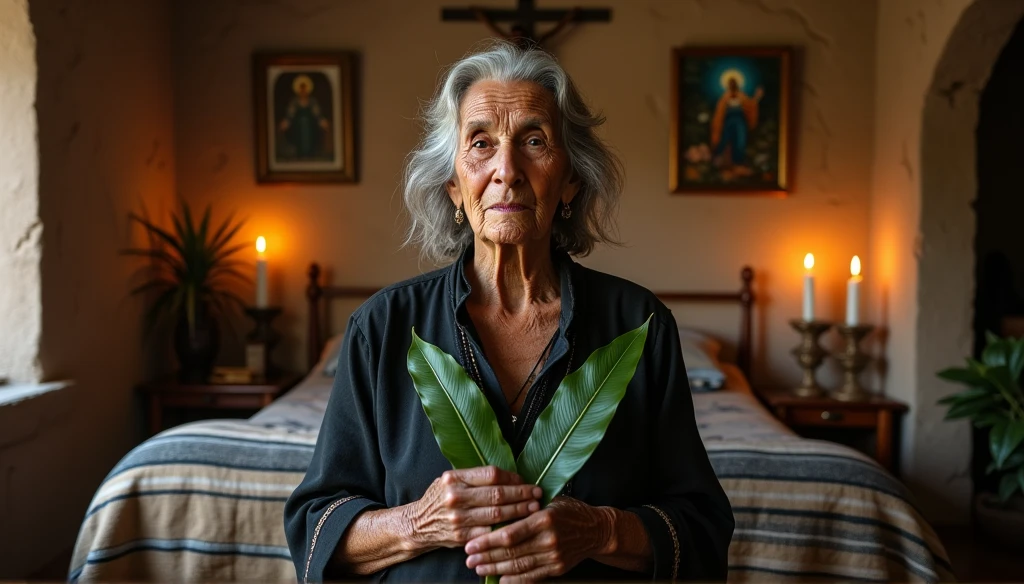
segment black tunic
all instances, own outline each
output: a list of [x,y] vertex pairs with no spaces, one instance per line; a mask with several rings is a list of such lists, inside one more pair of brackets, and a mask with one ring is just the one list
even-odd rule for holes
[[[561,313],[558,336],[551,355],[529,392],[515,425],[496,377],[482,351],[464,304],[471,292],[463,267],[473,254],[472,248],[449,267],[390,286],[370,298],[349,320],[334,383],[314,453],[306,474],[285,505],[286,533],[300,582],[347,578],[345,574],[327,573],[327,564],[348,526],[364,510],[404,505],[419,500],[432,481],[451,467],[438,448],[406,367],[412,331],[456,358],[472,376],[479,374],[483,390],[498,417],[504,436],[518,455],[536,419],[565,375],[579,367],[594,350],[641,324],[654,313],[642,358],[603,440],[563,492],[593,506],[611,506],[638,514],[654,547],[655,579],[725,580],[728,550],[734,526],[731,506],[714,473],[698,432],[675,320],[670,310],[646,289],[625,280],[586,268],[559,252],[553,252],[561,283]],[[379,572],[373,579],[443,582],[457,580],[480,581],[465,565],[466,555],[461,548],[436,550]],[[565,578],[593,580],[637,580],[645,577],[587,560],[568,573]],[[460,327],[475,355],[476,371],[460,340]]]

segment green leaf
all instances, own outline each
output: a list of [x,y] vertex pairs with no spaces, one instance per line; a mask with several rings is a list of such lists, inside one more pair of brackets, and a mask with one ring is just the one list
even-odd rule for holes
[[953,404],[947,412],[944,418],[946,420],[950,420],[966,418],[972,418],[980,414],[986,410],[992,407],[992,402],[968,401]]
[[992,428],[989,439],[991,454],[996,464],[997,468],[1003,468],[1009,456],[1024,440],[1024,421],[1016,420],[1018,421],[1007,420],[995,424]]
[[507,471],[516,472],[516,466],[512,450],[503,437],[496,417],[487,399],[461,366],[448,354],[417,336],[414,329],[407,360],[408,370],[441,451],[455,469],[494,465]]
[[129,218],[143,225],[149,233],[158,237],[173,247],[180,254],[184,257],[184,252],[178,239],[165,230],[158,227],[151,222],[134,213],[130,213]]
[[1024,370],[1024,339],[1009,342],[1009,347],[1007,357],[1007,362],[1012,378],[1019,381]]
[[998,395],[993,388],[987,386],[985,387],[973,387],[940,399],[937,403],[941,405],[953,405],[959,403],[964,403],[978,401],[991,402],[994,397]]
[[973,421],[975,426],[981,428],[994,426],[995,424],[1008,419],[1008,415],[1003,411],[992,411],[990,412],[982,412],[975,416]]
[[620,336],[607,345],[596,350],[579,369],[565,377],[548,405],[538,418],[517,462],[517,468],[525,483],[539,485],[543,489],[545,505],[555,497],[590,457],[602,439],[633,376],[643,352],[651,317],[642,326]]
[[1004,462],[1002,468],[997,470],[1010,471],[1019,467],[1024,468],[1024,449],[1019,448],[1011,454]]
[[1008,473],[1001,478],[998,490],[998,496],[1001,503],[1007,503],[1017,490],[1022,488],[1019,481],[1020,473]]
[[968,368],[949,368],[937,373],[938,377],[952,382],[961,383],[972,387],[984,385],[985,381],[984,377],[975,370]]
[[200,242],[205,244],[207,241],[206,237],[207,235],[211,212],[211,206],[207,205],[202,218],[198,236]]

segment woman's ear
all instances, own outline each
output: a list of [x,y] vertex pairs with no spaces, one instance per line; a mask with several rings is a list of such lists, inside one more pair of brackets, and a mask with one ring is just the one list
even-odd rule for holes
[[463,203],[461,190],[457,183],[457,179],[454,178],[446,183],[446,187],[448,194],[456,208],[461,208]]
[[577,196],[582,185],[582,182],[578,174],[574,173],[563,193],[562,200],[563,203],[568,204]]

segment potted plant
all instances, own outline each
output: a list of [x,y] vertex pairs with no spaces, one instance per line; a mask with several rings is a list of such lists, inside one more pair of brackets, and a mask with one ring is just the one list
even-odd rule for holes
[[967,386],[963,390],[939,400],[939,404],[948,406],[945,419],[970,419],[975,426],[989,429],[989,449],[993,460],[985,471],[998,479],[997,493],[981,492],[975,496],[975,516],[979,528],[994,541],[1024,551],[1024,395],[1021,384],[1021,375],[1024,370],[1024,339],[1002,338],[989,333],[980,361],[968,357],[965,367],[949,368],[938,373],[940,378]]
[[236,269],[242,262],[231,258],[246,244],[232,244],[232,240],[245,221],[233,222],[231,216],[215,227],[210,225],[211,208],[207,206],[199,223],[195,225],[188,203],[181,202],[179,210],[172,215],[173,230],[168,230],[135,213],[129,215],[130,219],[144,227],[151,243],[150,248],[131,248],[123,250],[124,254],[145,257],[152,261],[145,282],[132,289],[132,294],[153,294],[155,298],[146,315],[146,330],[150,331],[158,324],[170,318],[174,325],[174,348],[180,364],[179,377],[182,381],[205,381],[211,372],[219,349],[220,331],[218,320],[233,307],[241,307],[245,304],[230,288],[233,283],[250,281],[247,277]]

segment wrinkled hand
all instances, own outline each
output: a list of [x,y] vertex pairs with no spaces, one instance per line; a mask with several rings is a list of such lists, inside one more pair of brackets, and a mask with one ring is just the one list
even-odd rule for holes
[[474,538],[491,531],[491,526],[529,516],[540,508],[539,500],[543,491],[535,485],[524,485],[518,475],[490,466],[447,471],[430,485],[420,500],[408,506],[406,518],[412,529],[412,538],[417,545],[428,549],[461,547]]
[[563,575],[586,558],[600,554],[610,538],[611,524],[604,512],[572,498],[556,497],[547,507],[515,523],[477,537],[466,544],[467,566],[475,569],[480,576],[502,575],[501,584],[531,581]]

